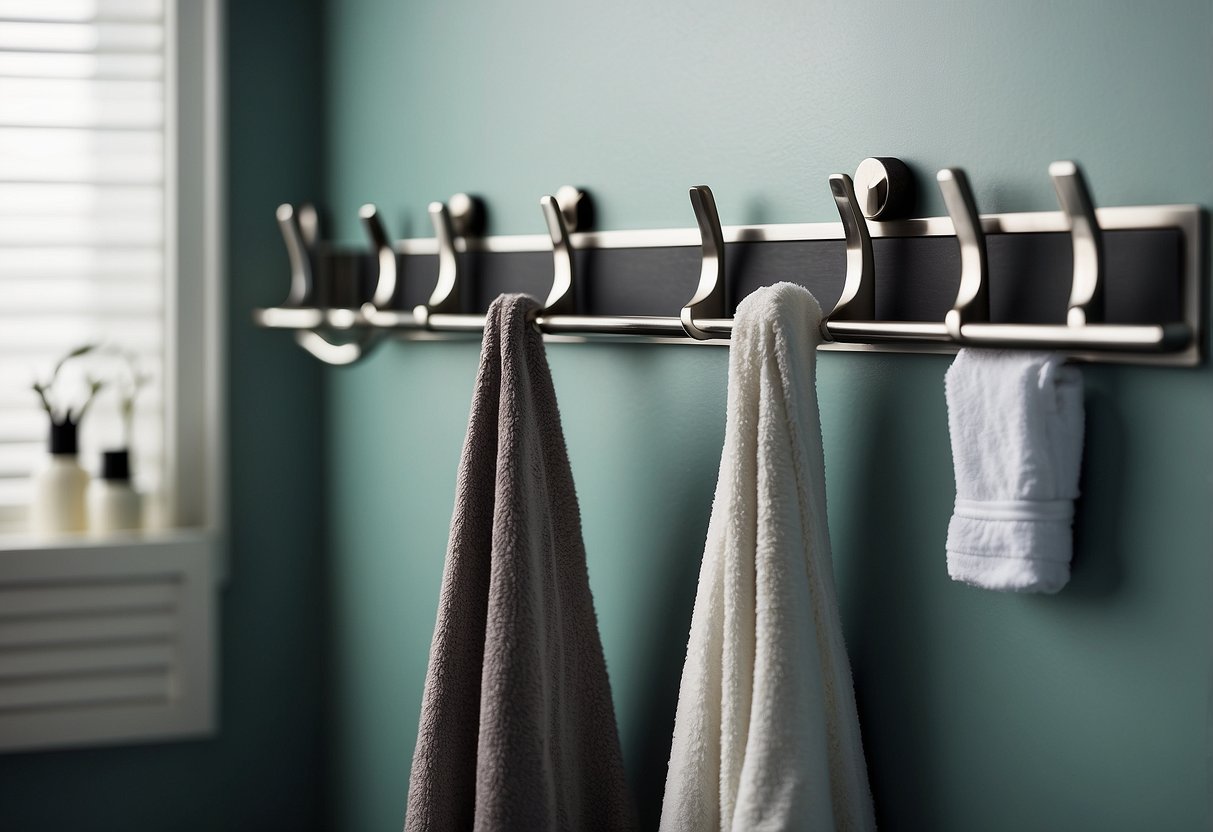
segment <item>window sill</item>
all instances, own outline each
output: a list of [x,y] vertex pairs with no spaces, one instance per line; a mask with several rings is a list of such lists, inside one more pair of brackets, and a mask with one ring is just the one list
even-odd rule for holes
[[207,529],[184,528],[114,533],[99,536],[86,533],[45,536],[15,532],[0,532],[0,559],[9,553],[40,551],[87,551],[96,552],[147,547],[157,547],[214,543],[216,535]]

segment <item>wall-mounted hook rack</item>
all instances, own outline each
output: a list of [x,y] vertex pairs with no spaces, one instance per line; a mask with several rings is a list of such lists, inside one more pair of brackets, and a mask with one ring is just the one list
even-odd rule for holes
[[[948,168],[938,178],[949,216],[920,219],[884,219],[906,203],[898,190],[911,178],[888,157],[863,163],[863,195],[845,175],[830,177],[830,189],[842,222],[721,227],[710,189],[702,186],[691,191],[698,227],[640,231],[589,231],[577,219],[590,200],[578,189],[563,189],[545,202],[546,235],[483,237],[436,232],[436,238],[403,240],[390,245],[398,285],[390,302],[379,292],[368,309],[317,303],[323,285],[308,290],[293,256],[288,303],[255,314],[261,326],[323,332],[390,330],[401,338],[437,338],[477,332],[483,327],[483,311],[501,291],[525,292],[555,303],[535,320],[545,334],[576,340],[623,335],[655,342],[724,343],[730,332],[732,306],[756,287],[786,280],[806,286],[832,311],[824,326],[829,339],[822,349],[949,353],[965,345],[1055,349],[1081,360],[1182,365],[1199,363],[1206,236],[1204,210],[1190,205],[1095,208],[1077,165],[1057,162],[1050,170],[1062,211],[979,215],[964,171]],[[385,272],[385,247],[372,232],[373,254],[313,246],[312,259],[324,264],[323,274]],[[420,321],[412,309],[434,299],[428,288],[444,285],[455,261],[464,295],[459,313],[431,312]]]

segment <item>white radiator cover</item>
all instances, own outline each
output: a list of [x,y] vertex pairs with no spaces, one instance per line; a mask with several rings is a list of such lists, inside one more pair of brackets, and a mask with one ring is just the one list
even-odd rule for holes
[[0,752],[204,736],[214,732],[215,722],[216,585],[214,543],[204,535],[175,534],[164,538],[135,538],[91,544],[86,541],[44,548],[13,548],[0,551]]

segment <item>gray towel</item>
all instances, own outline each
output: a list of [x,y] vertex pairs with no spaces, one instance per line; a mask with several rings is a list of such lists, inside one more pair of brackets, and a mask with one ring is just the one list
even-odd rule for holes
[[459,472],[455,507],[410,781],[405,829],[409,832],[457,830],[630,830],[637,826],[624,775],[608,679],[589,587],[579,511],[542,338],[530,322],[540,305],[525,295],[503,295],[494,302],[487,315],[481,360]]

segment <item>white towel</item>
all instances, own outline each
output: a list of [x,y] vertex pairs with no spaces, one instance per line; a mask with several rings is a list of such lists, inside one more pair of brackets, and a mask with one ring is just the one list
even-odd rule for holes
[[721,830],[869,830],[875,827],[850,673],[837,609],[826,514],[823,455],[815,386],[815,360],[822,312],[813,297],[800,286],[785,283],[756,291],[739,304],[731,340],[726,435],[682,679],[660,828],[666,832]]
[[947,565],[952,579],[987,589],[1054,593],[1069,580],[1072,543],[1072,522],[1081,464],[1084,422],[1081,374],[1075,367],[1063,365],[1063,357],[1049,353],[962,349],[946,374],[946,399],[957,490],[956,504],[947,535]]

